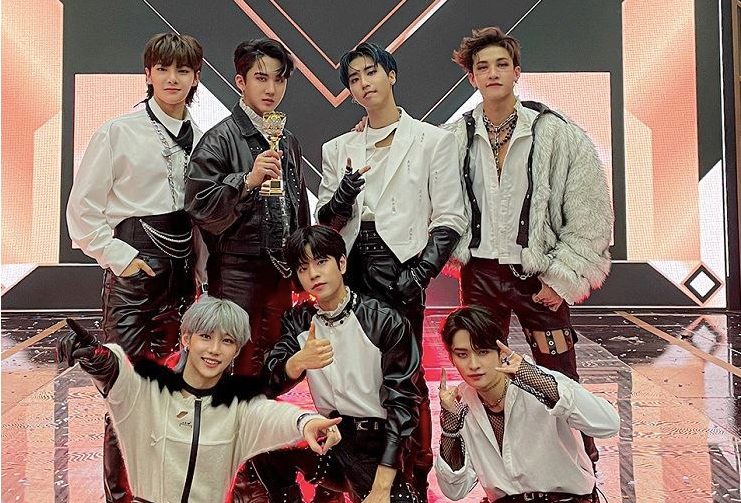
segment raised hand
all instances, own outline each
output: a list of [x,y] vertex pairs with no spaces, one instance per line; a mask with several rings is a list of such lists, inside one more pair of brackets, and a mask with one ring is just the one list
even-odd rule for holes
[[368,121],[368,117],[367,116],[363,116],[357,124],[353,127],[352,131],[356,132],[360,132],[364,131]]
[[[342,417],[331,419],[313,419],[307,422],[304,428],[303,435],[309,446],[316,453],[322,455],[326,454],[332,447],[341,441],[341,435],[336,425],[342,421]],[[320,437],[326,437],[325,441],[320,445]]]
[[282,169],[281,164],[281,158],[283,151],[267,150],[256,156],[252,168],[246,179],[246,185],[245,190],[250,190],[261,185],[265,180],[276,179],[280,178]]
[[57,358],[59,362],[66,362],[69,367],[74,366],[78,359],[88,359],[94,356],[96,350],[100,345],[99,341],[91,334],[73,319],[67,318],[66,323],[73,331],[62,336],[57,344]]
[[325,339],[317,339],[315,329],[314,323],[312,322],[309,329],[309,333],[306,342],[301,350],[295,353],[286,363],[286,372],[290,378],[295,379],[307,370],[318,369],[325,367],[333,362],[333,349],[330,341]]
[[447,388],[447,373],[445,368],[441,368],[441,374],[439,392],[440,403],[442,408],[450,412],[457,413],[457,406],[459,399],[459,391],[457,387]]
[[510,377],[513,377],[519,369],[521,363],[523,359],[523,357],[512,350],[500,341],[496,341],[499,348],[500,359],[501,365],[494,370],[505,373]]

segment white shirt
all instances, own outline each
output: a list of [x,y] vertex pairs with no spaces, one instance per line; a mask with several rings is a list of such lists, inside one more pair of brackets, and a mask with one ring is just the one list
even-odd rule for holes
[[505,427],[501,451],[483,405],[475,389],[462,382],[459,388],[461,399],[470,407],[461,432],[465,446],[465,462],[461,469],[454,472],[441,456],[436,459],[435,466],[440,489],[451,500],[463,499],[479,481],[491,502],[508,494],[519,494],[529,492],[562,492],[576,494],[590,494],[594,487],[595,479],[591,462],[584,448],[580,431],[597,438],[606,438],[615,435],[619,428],[619,417],[610,403],[590,393],[579,384],[557,372],[538,367],[556,378],[560,399],[551,410],[532,395],[514,385],[510,385],[505,400]]
[[382,192],[387,162],[391,146],[377,147],[376,143],[384,140],[395,131],[398,126],[398,121],[387,126],[376,129],[368,127],[366,137],[366,164],[372,168],[363,175],[365,179],[363,205],[361,221],[375,221],[375,216],[376,208]]
[[[122,445],[130,484],[134,495],[153,502],[180,502],[188,468],[193,435],[196,396],[160,388],[157,381],[143,378],[135,372],[119,345],[107,345],[119,359],[119,374],[106,399],[112,417]],[[212,406],[212,396],[201,397],[201,408],[199,444],[189,502],[208,503],[224,501],[236,471],[241,462],[258,454],[294,444],[303,438],[302,432],[307,420],[319,416],[310,416],[299,422],[299,417],[306,412],[292,404],[267,400],[264,395],[259,395],[248,401],[234,399],[230,405]]]
[[[92,137],[83,158],[69,197],[67,208],[67,223],[71,239],[87,255],[96,260],[101,267],[110,269],[118,276],[138,254],[138,250],[123,241],[113,237],[114,228],[126,218],[167,213],[184,209],[184,176],[186,153],[180,150],[171,155],[176,204],[174,203],[168,179],[167,160],[163,153],[164,147],[145,109],[143,109],[109,120]],[[165,114],[155,100],[150,98],[149,104],[154,114],[169,131],[177,135],[183,122]],[[186,120],[192,121],[195,147],[202,135],[186,108]],[[174,147],[175,143],[163,130],[165,140],[169,147]]]
[[474,139],[471,149],[471,173],[474,193],[479,204],[481,212],[481,241],[479,247],[471,250],[472,256],[489,259],[496,259],[505,264],[520,264],[522,247],[516,243],[519,226],[520,215],[528,184],[527,171],[527,162],[532,143],[531,123],[537,116],[537,112],[523,107],[518,99],[516,106],[518,120],[504,160],[501,180],[498,180],[495,161],[488,133],[483,122],[483,104],[479,104],[474,110],[473,114],[476,124]]
[[[333,411],[337,411],[342,415],[365,418],[363,417],[387,418],[387,411],[382,405],[379,391],[383,386],[382,357],[380,349],[373,344],[363,330],[353,310],[342,323],[338,322],[328,327],[323,318],[317,315],[312,318],[317,339],[325,339],[330,341],[334,355],[332,363],[320,369],[306,370],[306,377],[314,404],[318,412],[326,416]],[[329,317],[342,311],[351,298],[349,288],[346,297],[332,313],[326,313]],[[305,346],[308,336],[308,330],[298,335],[297,340],[301,349]],[[319,309],[318,314],[325,313]]]

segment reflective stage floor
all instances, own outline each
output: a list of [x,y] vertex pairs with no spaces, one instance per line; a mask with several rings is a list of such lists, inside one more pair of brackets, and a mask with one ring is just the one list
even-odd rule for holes
[[[577,348],[581,376],[587,388],[609,400],[621,414],[621,433],[613,439],[597,442],[600,450],[599,485],[610,502],[741,502],[739,471],[741,467],[741,314],[681,314],[605,311],[576,311],[573,317],[580,338]],[[1,502],[102,502],[102,474],[103,402],[82,370],[61,368],[55,361],[54,345],[60,333],[64,333],[63,314],[52,315],[2,314],[2,471]],[[445,312],[432,310],[427,314],[424,359],[433,407],[434,439],[439,439],[437,387],[442,365],[455,377],[436,332]],[[516,351],[527,351],[521,329],[514,318],[510,344]],[[288,400],[305,405],[311,402],[305,385],[290,393]],[[99,330],[99,317],[84,314],[83,325]],[[432,473],[430,499],[445,500],[438,489]],[[484,494],[477,487],[465,501],[478,502]]]

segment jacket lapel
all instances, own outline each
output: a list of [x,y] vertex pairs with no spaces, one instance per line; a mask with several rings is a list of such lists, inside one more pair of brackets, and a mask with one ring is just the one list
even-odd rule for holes
[[414,140],[415,126],[412,118],[401,108],[401,117],[392,142],[385,170],[381,196],[382,197],[392,178],[401,166],[403,160],[410,148]]

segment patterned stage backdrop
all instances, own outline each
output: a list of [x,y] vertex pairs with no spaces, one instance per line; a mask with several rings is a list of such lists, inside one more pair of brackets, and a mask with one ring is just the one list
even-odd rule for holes
[[[280,109],[289,114],[288,126],[302,141],[308,186],[315,194],[321,175],[320,144],[352,128],[363,112],[350,101],[336,74],[341,54],[366,39],[384,46],[396,56],[400,69],[395,92],[398,102],[410,113],[433,123],[449,122],[481,100],[450,58],[453,50],[471,28],[497,24],[523,42],[523,75],[517,90],[522,99],[541,100],[565,112],[589,133],[608,172],[616,219],[612,250],[615,266],[605,289],[594,294],[587,304],[726,307],[727,249],[717,1],[693,0],[636,0],[589,2],[574,0],[403,0],[399,1],[259,0],[135,0],[124,2],[109,0],[9,0],[2,3],[2,260],[3,264],[90,262],[69,243],[63,212],[76,169],[93,131],[107,119],[129,111],[145,94],[141,52],[150,35],[166,30],[195,35],[205,48],[206,62],[193,113],[203,130],[224,117],[237,98],[232,60],[233,49],[242,40],[266,35],[281,40],[294,54],[298,65]],[[455,296],[453,280],[439,280],[430,291],[430,305],[448,305]]]

